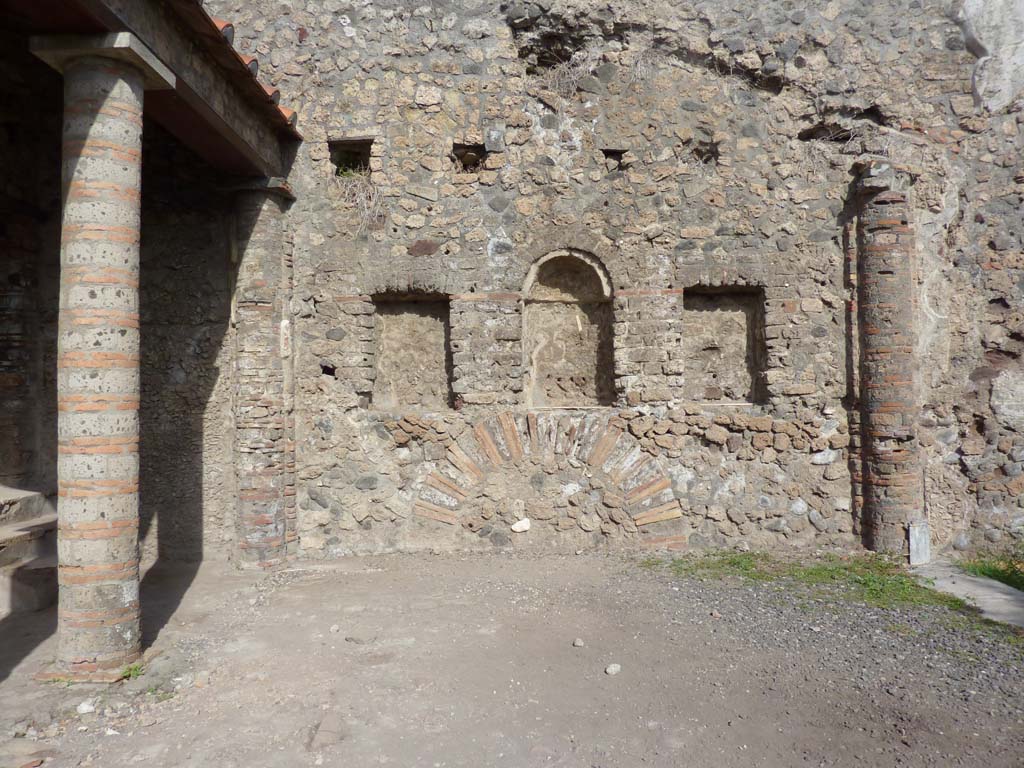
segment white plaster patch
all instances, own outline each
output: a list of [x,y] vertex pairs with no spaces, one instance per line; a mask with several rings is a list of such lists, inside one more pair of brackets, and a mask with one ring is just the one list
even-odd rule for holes
[[668,466],[667,471],[676,486],[688,488],[696,477],[696,473],[693,469],[679,464]]
[[993,410],[1004,425],[1009,426],[1018,431],[1024,430],[1024,372],[1005,370],[993,382],[990,402]]
[[712,498],[717,499],[739,496],[746,492],[746,476],[740,472],[729,474],[717,487],[714,491]]
[[567,498],[582,490],[582,486],[575,482],[571,482],[561,487],[562,496]]
[[957,17],[968,48],[978,58],[974,73],[974,88],[976,99],[991,111],[999,110],[1014,100],[1024,87],[1024,0],[964,0]]

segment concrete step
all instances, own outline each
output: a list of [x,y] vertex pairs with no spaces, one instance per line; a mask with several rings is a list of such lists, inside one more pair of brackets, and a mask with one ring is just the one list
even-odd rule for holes
[[985,577],[971,575],[961,570],[956,563],[944,558],[932,563],[912,568],[912,572],[925,580],[927,585],[937,590],[960,598],[977,607],[985,618],[1024,628],[1024,592],[1002,583]]
[[0,526],[32,519],[48,513],[55,513],[56,508],[55,497],[47,495],[41,492],[7,487],[0,485]]
[[45,510],[34,517],[0,524],[0,567],[41,557],[55,555],[56,547],[57,513],[52,510]]
[[42,610],[55,604],[58,596],[57,567],[57,558],[54,554],[25,559],[0,567],[0,617],[16,613]]
[[54,502],[41,493],[0,487],[0,616],[16,613],[41,610],[53,605],[57,599],[57,557],[56,552],[57,514]]

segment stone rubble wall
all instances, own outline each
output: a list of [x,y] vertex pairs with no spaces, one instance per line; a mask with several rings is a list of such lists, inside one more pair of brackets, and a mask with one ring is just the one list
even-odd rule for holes
[[[910,170],[920,418],[911,428],[923,449],[924,501],[936,546],[994,541],[1024,532],[1020,274],[1022,262],[1021,102],[994,107],[974,102],[976,56],[945,2],[833,0],[811,10],[780,3],[544,0],[496,6],[475,3],[324,0],[215,0],[210,10],[236,24],[236,46],[261,58],[261,72],[299,112],[304,137],[289,178],[298,197],[290,212],[295,258],[294,316],[299,552],[309,556],[429,547],[639,540],[679,545],[851,543],[860,533],[858,343],[855,163],[872,156]],[[580,251],[601,264],[612,285],[615,408],[605,411],[538,411],[536,436],[524,407],[523,290],[533,264],[557,250]],[[449,296],[453,409],[373,409],[378,353],[373,297],[389,295]],[[591,436],[614,427],[668,479],[653,515],[638,507],[622,517],[604,465],[595,466]],[[754,370],[757,392],[736,398],[751,349],[740,350],[737,328],[686,308],[687,288],[759,296],[762,328],[742,330],[763,347]],[[329,160],[331,140],[373,137],[369,171],[381,205],[358,205]],[[577,433],[557,450],[527,453],[552,420]],[[451,154],[453,143],[485,146],[481,167],[467,170]],[[713,344],[689,345],[710,335],[720,337],[720,360],[699,362]],[[528,535],[507,533],[520,513],[540,522]],[[708,384],[706,366],[722,366],[724,387]]]
[[234,338],[232,303],[236,267],[231,254],[237,249],[231,196],[222,190],[224,180],[152,122],[144,126],[142,229],[140,284],[141,334],[140,470],[140,515],[144,562],[157,556],[173,560],[197,561],[205,557],[226,557],[235,546],[234,525],[235,472],[232,407]]
[[0,98],[4,118],[0,131],[0,167],[4,168],[0,188],[0,485],[25,490],[55,491],[56,431],[56,402],[55,381],[57,292],[53,274],[57,268],[60,233],[60,132],[61,82],[52,76],[39,83],[33,75],[41,68],[26,62],[25,42],[11,33],[0,32],[0,72],[4,85]]

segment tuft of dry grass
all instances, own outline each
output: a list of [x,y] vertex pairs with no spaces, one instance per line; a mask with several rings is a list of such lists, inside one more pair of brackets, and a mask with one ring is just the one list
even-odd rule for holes
[[631,63],[629,70],[629,83],[636,84],[649,82],[655,75],[659,69],[667,65],[667,57],[663,54],[651,47],[645,47],[638,50]]
[[569,59],[545,70],[540,77],[540,83],[546,90],[550,90],[565,99],[571,98],[577,91],[581,80],[585,77],[593,73],[602,60],[602,51],[595,46],[589,46],[573,53]]
[[358,170],[354,171],[339,171],[333,178],[336,198],[342,207],[350,210],[352,214],[350,221],[352,234],[357,235],[377,226],[384,220],[386,213],[383,195],[372,179],[369,171]]

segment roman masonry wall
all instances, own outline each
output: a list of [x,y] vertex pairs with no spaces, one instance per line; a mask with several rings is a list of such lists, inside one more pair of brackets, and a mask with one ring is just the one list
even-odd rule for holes
[[[237,46],[264,59],[264,73],[299,109],[305,138],[290,176],[298,197],[288,215],[294,238],[295,398],[298,549],[308,557],[402,549],[621,543],[673,546],[865,544],[905,551],[909,522],[926,521],[934,546],[996,540],[1022,532],[1019,329],[1020,218],[1019,107],[984,103],[972,93],[975,59],[940,3],[835,1],[818,10],[793,10],[786,4],[640,4],[561,0],[488,6],[460,3],[218,1],[210,4],[235,23]],[[899,169],[899,188],[878,191],[862,181],[865,167]],[[531,520],[529,532],[511,531],[523,517]]]
[[[144,557],[190,559],[232,553],[245,564],[270,565],[291,557],[418,549],[861,545],[905,553],[910,523],[926,527],[934,548],[1002,543],[1024,536],[1024,216],[1024,115],[1011,54],[989,41],[991,18],[952,18],[939,0],[836,0],[807,10],[786,2],[438,2],[416,5],[397,0],[207,0],[205,9],[234,23],[234,46],[260,59],[260,76],[298,109],[304,140],[295,147],[287,187],[217,176],[147,121],[144,128],[133,357],[139,376],[129,411],[137,411],[138,507]],[[5,161],[0,230],[0,366],[0,484],[56,492],[60,79],[14,40],[0,54],[11,107],[0,121],[0,153]],[[37,160],[14,150],[37,130]]]

